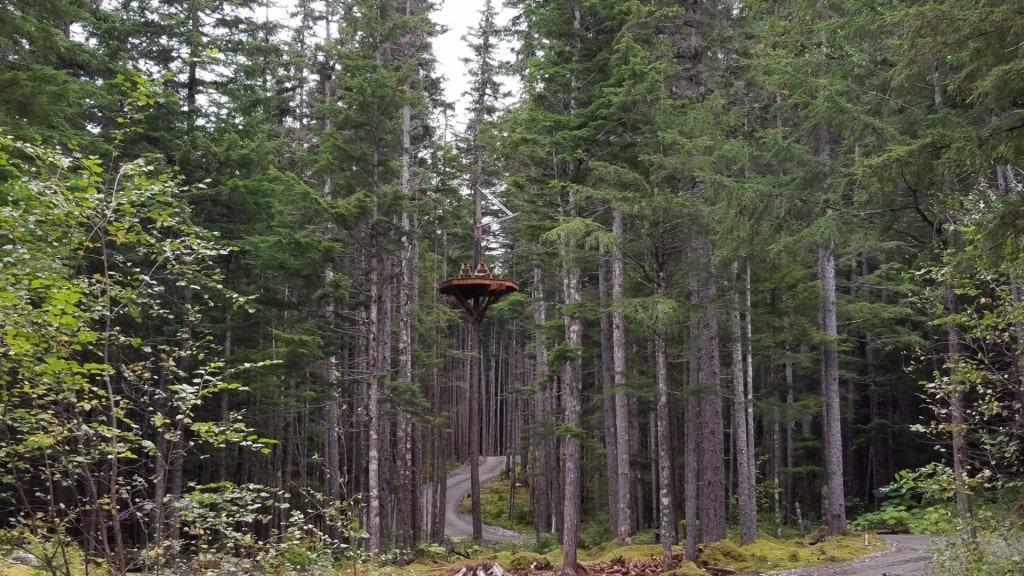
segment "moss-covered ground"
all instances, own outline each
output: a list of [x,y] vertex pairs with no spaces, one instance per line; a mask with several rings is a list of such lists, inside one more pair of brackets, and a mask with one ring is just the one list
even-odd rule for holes
[[[808,545],[805,539],[779,540],[763,534],[757,541],[742,547],[731,539],[703,547],[698,563],[682,562],[667,574],[674,576],[706,576],[713,573],[704,567],[728,568],[741,575],[751,575],[780,570],[824,564],[847,560],[885,549],[881,539],[873,539],[871,546],[865,546],[863,536],[830,538],[816,545]],[[542,554],[529,550],[532,543],[528,538],[527,542],[507,544],[497,547],[484,547],[469,545],[464,549],[473,557],[470,561],[454,555],[432,554],[422,551],[411,565],[397,566],[371,562],[337,570],[338,576],[352,575],[359,576],[377,575],[438,576],[452,572],[461,565],[472,562],[491,561],[519,574],[550,575],[561,564],[562,550],[557,548]],[[592,566],[590,574],[600,574],[599,565],[621,558],[627,562],[660,559],[662,552],[661,546],[656,544],[640,544],[620,547],[613,540],[589,550],[581,550],[578,555],[580,563]],[[0,576],[31,576],[42,573],[27,566],[10,564],[0,559]],[[677,553],[681,553],[683,548],[677,547]]]
[[0,576],[30,576],[32,573],[32,568],[24,565],[10,563],[0,559]]
[[[513,511],[513,519],[510,523],[508,513],[509,481],[506,475],[481,486],[481,496],[482,522],[485,524],[513,530],[522,534],[532,534],[534,517],[529,505],[529,495],[528,488],[524,486],[517,486],[515,493]],[[460,504],[460,510],[468,515],[471,511],[471,502],[468,496]]]
[[[734,539],[703,546],[698,564],[683,562],[668,574],[675,576],[706,576],[713,573],[704,567],[728,568],[740,575],[755,575],[775,571],[841,562],[884,550],[886,546],[881,539],[872,538],[870,545],[865,546],[863,535],[829,538],[816,545],[807,544],[807,539],[778,539],[762,534],[757,541],[742,547]],[[496,562],[507,570],[525,571],[536,574],[549,574],[561,563],[562,551],[559,547],[541,555],[526,549],[531,545],[529,541],[522,544],[507,544],[497,548],[477,550],[472,563],[484,560]],[[598,574],[592,566],[620,558],[627,561],[644,561],[661,558],[662,546],[655,544],[617,546],[613,540],[589,550],[581,550],[578,555],[579,561],[585,565],[591,565],[590,574]],[[373,573],[432,575],[450,573],[453,568],[470,561],[453,556],[451,564],[440,558],[431,559],[421,558],[413,565]],[[683,552],[682,547],[676,547],[677,553]]]

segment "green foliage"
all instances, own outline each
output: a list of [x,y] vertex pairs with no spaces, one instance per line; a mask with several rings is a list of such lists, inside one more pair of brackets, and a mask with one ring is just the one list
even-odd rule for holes
[[916,470],[903,470],[898,472],[893,482],[878,489],[878,493],[885,501],[879,510],[862,514],[849,524],[856,530],[883,530],[921,534],[948,534],[957,529],[957,521],[952,513],[953,507],[952,502],[954,486],[952,470],[941,464],[933,463]]
[[917,507],[909,509],[905,506],[891,503],[886,503],[879,510],[862,514],[850,522],[850,527],[857,531],[872,531],[906,532],[917,534],[952,534],[958,526],[949,504],[923,507]]
[[[224,483],[190,487],[180,503],[182,529],[186,537],[180,542],[169,542],[169,546],[180,545],[188,555],[170,554],[170,558],[182,557],[189,564],[188,568],[205,573],[215,574],[229,568],[252,574],[280,572],[299,573],[321,573],[333,571],[340,560],[366,560],[365,556],[347,543],[367,537],[354,513],[357,507],[353,502],[343,502],[332,505],[326,504],[322,496],[308,491],[303,493],[307,500],[305,510],[290,508],[287,503],[287,494],[260,485]],[[288,518],[287,529],[270,539],[259,539],[253,534],[252,525],[269,522],[275,510],[286,512]],[[161,555],[167,555],[170,550],[154,547],[149,550],[149,562],[160,565]],[[312,525],[314,516],[322,518],[324,522],[317,526]],[[328,530],[341,536],[341,541],[327,534]],[[239,558],[247,559],[241,565]]]
[[579,540],[581,548],[589,550],[609,541],[613,536],[607,517],[603,516],[599,516],[590,518],[583,524]]
[[553,551],[559,548],[558,541],[556,535],[548,533],[537,533],[535,539],[530,548],[532,552],[542,555]]
[[[518,485],[515,490],[513,515],[510,523],[508,510],[510,481],[508,477],[504,475],[481,486],[481,517],[484,524],[505,528],[523,534],[529,534],[533,532],[534,519],[530,501],[529,489],[523,485]],[[471,512],[471,503],[468,495],[460,504],[460,510],[466,513]]]
[[[93,157],[71,158],[51,149],[0,137],[0,163],[6,172],[0,186],[0,229],[5,230],[0,253],[0,323],[4,336],[0,352],[0,404],[5,415],[0,436],[0,478],[8,504],[16,510],[14,525],[25,539],[50,539],[63,556],[69,548],[70,530],[95,510],[118,519],[123,503],[146,508],[165,505],[149,500],[148,490],[158,478],[134,470],[133,463],[149,456],[164,457],[156,443],[177,442],[183,455],[201,446],[239,445],[265,450],[268,441],[252,434],[236,415],[214,420],[205,420],[198,409],[215,395],[242,388],[229,378],[248,364],[229,371],[213,355],[217,349],[198,327],[203,313],[217,305],[244,306],[245,300],[224,288],[214,262],[226,253],[208,234],[190,223],[188,209],[178,198],[179,182],[140,161],[107,167]],[[28,483],[47,487],[38,499],[13,488]],[[101,478],[114,489],[105,492],[96,483]],[[74,491],[56,487],[79,486]]]
[[946,539],[933,554],[933,561],[939,574],[951,576],[1016,576],[1024,564],[1024,530],[1019,519],[1001,514],[980,513],[975,516],[975,526],[978,530],[980,538],[974,541],[961,535]]

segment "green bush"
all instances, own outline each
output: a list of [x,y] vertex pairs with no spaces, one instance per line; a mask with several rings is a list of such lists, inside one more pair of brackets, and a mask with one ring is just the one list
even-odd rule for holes
[[1017,576],[1024,575],[1024,526],[1013,519],[981,512],[976,519],[979,538],[974,540],[962,535],[946,539],[941,547],[933,553],[934,563],[940,574],[951,576]]
[[918,534],[942,534],[955,532],[957,525],[952,510],[953,479],[952,471],[946,466],[936,462],[916,470],[903,470],[898,472],[893,482],[878,489],[878,494],[886,500],[879,510],[861,514],[849,524],[855,530],[880,530],[903,531]]
[[947,505],[939,505],[909,509],[905,506],[896,504],[886,504],[878,511],[862,514],[850,523],[850,527],[857,531],[873,530],[894,531],[904,531],[916,534],[944,534],[953,532],[956,528],[956,521]]
[[581,532],[580,547],[584,549],[590,549],[600,545],[606,542],[612,538],[611,530],[606,515],[589,521],[585,522]]
[[544,555],[558,548],[559,546],[557,539],[554,534],[546,533],[537,533],[534,543],[530,548],[533,553]]

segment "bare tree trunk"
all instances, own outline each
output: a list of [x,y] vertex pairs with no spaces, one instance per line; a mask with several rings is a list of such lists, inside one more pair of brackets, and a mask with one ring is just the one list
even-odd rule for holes
[[746,360],[745,364],[746,372],[746,399],[747,441],[750,462],[749,467],[752,483],[755,483],[755,494],[756,492],[756,447],[753,403],[754,385],[753,375],[752,326],[751,275],[749,262],[746,267],[745,297],[746,305],[745,319],[746,351]]
[[[795,431],[795,419],[789,417],[786,423],[786,438],[785,459],[787,471],[786,480],[786,511],[787,525],[790,521],[790,513],[796,501],[796,495],[795,484],[792,472],[795,465],[795,453],[794,449]],[[787,360],[785,368],[786,372],[786,402],[788,414],[793,414],[795,401],[793,367],[792,362]]]
[[771,433],[772,439],[771,450],[773,462],[771,468],[773,503],[773,508],[775,520],[775,530],[776,538],[781,538],[783,521],[781,501],[780,472],[782,458],[781,447],[781,426],[777,419],[772,425]]
[[[581,443],[577,434],[569,434],[564,441],[565,464],[564,473],[563,551],[562,572],[566,574],[574,574],[577,570],[577,549],[579,541],[581,490]],[[581,359],[574,353],[565,363],[563,370],[563,395],[565,410],[565,425],[574,430],[581,428],[582,390]],[[580,269],[567,256],[564,284],[564,299],[566,306],[570,307],[582,301]],[[577,313],[567,313],[565,320],[565,333],[566,343],[570,350],[579,352],[582,348],[582,320]]]
[[[415,218],[407,208],[401,213],[402,245],[397,313],[399,318],[398,359],[398,379],[413,388],[413,333],[412,318],[414,314],[419,285],[417,261],[418,255],[418,244]],[[396,529],[396,545],[401,549],[411,549],[414,545],[413,536],[419,490],[413,483],[413,459],[412,418],[400,405],[397,423],[397,469],[398,477],[397,486],[396,513],[399,523]],[[412,174],[413,153],[411,140],[412,126],[411,106],[407,103],[402,109],[402,144],[401,191],[410,206],[416,195],[413,189]],[[405,8],[406,17],[412,16],[412,2],[407,0]],[[412,89],[407,81],[406,90]]]
[[[622,312],[616,306],[612,312],[613,360],[615,391],[617,479],[617,489],[616,534],[619,545],[631,544],[631,535],[630,482],[631,476],[630,463],[629,412],[629,399],[625,392],[626,376],[626,347],[625,324]],[[616,244],[611,257],[611,295],[613,304],[618,304],[624,299],[624,266],[621,248]],[[617,242],[621,242],[623,235],[623,219],[621,210],[613,209],[613,221],[612,230]]]
[[617,530],[618,490],[618,469],[614,380],[614,364],[612,348],[613,344],[611,315],[608,310],[612,303],[610,277],[610,257],[602,255],[599,264],[599,292],[604,310],[600,317],[601,343],[601,361],[600,368],[603,396],[603,417],[607,475],[609,525],[613,532]]
[[738,503],[740,530],[740,542],[743,546],[757,539],[756,501],[754,481],[754,471],[750,465],[749,452],[752,447],[748,445],[749,439],[747,431],[747,405],[741,319],[740,315],[738,262],[732,262],[733,284],[731,293],[732,367],[734,405],[733,414],[733,438],[738,480]]
[[[778,520],[781,512],[776,512],[777,522],[776,535],[781,538],[782,522],[789,524],[794,495],[793,482],[790,472],[794,464],[794,452],[793,448],[794,432],[794,420],[788,416],[785,425],[785,455],[780,454],[780,467],[783,457],[787,471],[784,488],[784,501],[781,514],[782,521]],[[793,366],[791,361],[787,360],[784,367],[786,386],[786,414],[792,414],[794,399],[794,385]],[[776,482],[778,482],[778,469],[776,469]]]
[[[698,400],[695,394],[689,394],[686,399],[685,416],[685,466],[684,470],[685,482],[684,510],[686,529],[685,553],[686,559],[692,562],[697,562],[697,544],[699,536],[698,521],[699,482],[698,443],[697,433],[698,427]],[[698,372],[699,363],[696,358],[696,353],[692,353],[690,363],[688,378],[688,386],[691,390],[695,390],[699,379]],[[690,348],[694,348],[698,338],[696,320],[692,318],[689,332]]]
[[381,297],[380,292],[380,272],[378,262],[371,263],[369,274],[370,296],[367,326],[368,380],[368,409],[369,424],[367,455],[368,477],[368,497],[366,525],[369,536],[369,549],[374,556],[382,551],[382,536],[380,490],[380,404],[379,375],[382,369],[379,346]]
[[694,310],[695,339],[691,344],[693,360],[697,365],[698,407],[699,482],[700,486],[699,509],[702,542],[714,542],[726,538],[724,440],[723,413],[720,386],[720,367],[718,327],[713,303],[716,293],[713,272],[712,248],[706,237],[695,232],[691,239],[691,252],[695,268],[689,273],[689,284]]
[[467,348],[470,358],[469,399],[469,460],[471,483],[471,493],[473,541],[482,541],[482,524],[480,494],[479,460],[480,452],[480,391],[482,371],[481,369],[480,326],[478,322],[470,321]]
[[818,263],[822,289],[822,325],[825,341],[821,348],[822,391],[824,402],[824,426],[826,485],[826,500],[825,521],[830,535],[846,534],[845,504],[841,428],[837,341],[837,305],[835,283],[835,265],[832,241],[825,241],[818,248]]
[[[432,472],[431,479],[435,484],[435,489],[431,509],[430,540],[435,543],[440,543],[444,540],[445,524],[444,512],[447,498],[447,484],[446,480],[447,470],[447,444],[442,437],[446,435],[442,426],[434,425],[430,427],[431,457],[430,468]],[[440,381],[440,366],[435,365],[432,370],[431,379],[431,404],[435,413],[442,413],[446,408],[443,404]],[[432,346],[435,358],[439,356],[439,348],[440,334],[436,328]]]
[[[537,417],[541,422],[540,426],[547,428],[550,417],[549,410],[549,398],[553,397],[551,390],[552,385],[548,376],[547,349],[543,333],[544,326],[546,322],[546,307],[544,299],[542,274],[539,268],[534,268],[533,276],[532,301],[534,326],[536,331],[535,348],[534,379],[539,388],[534,400]],[[539,533],[546,533],[552,531],[552,476],[557,474],[557,459],[555,453],[553,435],[542,432],[539,444],[539,469],[533,484],[533,507],[535,511],[535,530]]]
[[[662,547],[662,562],[663,570],[670,570],[674,563],[672,557],[672,547],[677,541],[673,488],[672,451],[671,441],[670,396],[666,342],[666,321],[662,318],[658,318],[654,334],[655,377],[657,389],[656,423],[657,433],[658,509],[660,520],[659,528]],[[665,288],[663,259],[656,255],[655,260],[655,294],[659,299],[664,297]]]
[[[340,425],[339,402],[337,391],[329,393],[325,408],[325,420],[324,473],[325,494],[328,506],[337,506],[341,499],[341,480],[339,448]],[[328,528],[328,534],[334,538],[338,537],[333,528]]]
[[[565,362],[562,372],[562,395],[565,412],[565,426],[574,431],[581,428],[582,394],[582,373],[581,360],[583,324],[578,312],[571,309],[582,300],[581,273],[574,253],[576,246],[571,242],[562,247],[562,260],[564,271],[563,291],[565,308],[565,343],[571,353]],[[566,436],[564,442],[564,493],[561,531],[563,547],[561,572],[568,576],[576,574],[578,569],[577,550],[579,540],[581,492],[581,443],[579,437],[574,433]],[[576,116],[577,78],[573,74],[571,81],[569,116]],[[572,28],[577,34],[582,25],[581,9],[575,4],[572,8]],[[572,58],[574,62],[581,56],[578,36],[572,48]],[[571,216],[577,216],[571,190],[567,200]]]

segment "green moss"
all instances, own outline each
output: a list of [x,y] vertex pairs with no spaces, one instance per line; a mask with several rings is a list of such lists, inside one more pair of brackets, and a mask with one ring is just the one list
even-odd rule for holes
[[[732,539],[705,546],[697,564],[686,562],[667,573],[674,576],[707,576],[709,572],[702,570],[703,565],[733,568],[739,575],[750,575],[843,561],[885,550],[886,546],[881,539],[873,539],[870,546],[864,546],[863,535],[828,539],[812,547],[803,539],[779,540],[767,535],[761,535],[757,541],[742,547]],[[660,559],[663,551],[659,544],[618,546],[614,539],[587,551],[580,551],[579,558],[584,565],[613,560],[620,557],[626,561]],[[495,561],[508,570],[526,569],[532,565],[557,567],[561,563],[562,550],[558,548],[544,554],[540,554],[519,550],[505,550],[481,556],[473,560],[489,559]],[[412,572],[419,576],[437,575],[440,565],[430,567],[417,565],[404,567],[405,574]],[[453,558],[445,572],[468,561]],[[676,554],[682,552],[682,547],[674,547]],[[29,576],[24,574],[13,574],[9,576]]]
[[666,576],[707,576],[708,573],[692,562],[686,561],[674,569],[666,573]]
[[30,576],[32,573],[32,568],[24,565],[9,563],[0,559],[0,576]]
[[761,535],[756,541],[741,547],[735,541],[727,540],[708,545],[699,558],[700,564],[731,568],[745,574],[753,574],[769,571],[782,570],[848,560],[885,549],[885,544],[879,540],[875,540],[872,546],[864,546],[862,536],[832,537],[812,547],[802,540],[779,540],[767,535]]
[[620,557],[626,560],[645,560],[662,557],[662,547],[660,544],[640,545],[634,545],[619,547],[614,540],[597,547],[590,551],[580,555],[581,559],[585,559],[587,561],[598,562],[610,560]]
[[[481,512],[482,522],[488,525],[511,529],[522,534],[529,534],[533,533],[534,516],[529,503],[529,492],[527,487],[521,486],[516,487],[513,514],[513,521],[510,526],[508,514],[509,479],[503,476],[481,486]],[[460,510],[467,514],[471,513],[471,500],[468,496],[460,502]]]
[[529,569],[546,570],[554,568],[551,560],[544,556],[533,553],[520,553],[514,555],[501,565],[508,570],[525,570]]

